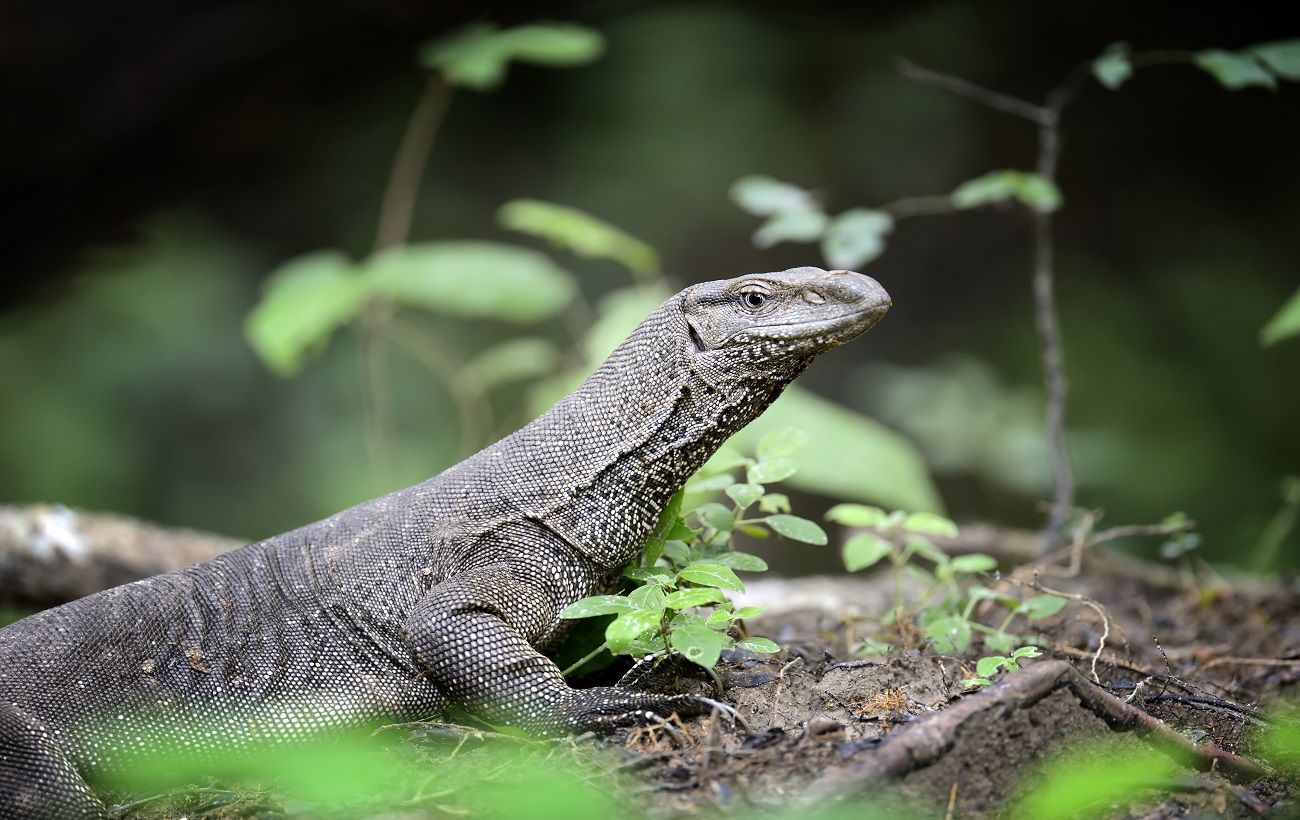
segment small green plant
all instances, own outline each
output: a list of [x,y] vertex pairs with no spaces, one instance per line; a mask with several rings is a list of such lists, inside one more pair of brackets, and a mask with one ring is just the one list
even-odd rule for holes
[[1014,671],[1020,668],[1020,660],[1026,658],[1036,658],[1042,655],[1036,646],[1026,645],[1016,649],[1006,656],[986,656],[979,659],[976,665],[976,676],[962,679],[961,684],[967,688],[981,688],[991,684],[993,676],[1003,671]]
[[[895,604],[884,620],[886,626],[912,616],[938,652],[961,654],[970,647],[975,632],[981,633],[984,646],[1007,653],[1020,637],[1009,630],[1016,616],[1032,622],[1058,613],[1067,601],[1055,595],[1038,595],[1025,600],[969,583],[970,577],[997,569],[996,559],[980,552],[951,557],[933,542],[934,536],[955,537],[959,532],[954,522],[932,513],[887,512],[879,508],[858,504],[839,504],[827,511],[826,518],[842,525],[866,529],[846,539],[841,553],[848,571],[861,571],[888,557],[892,565]],[[985,600],[1008,610],[996,627],[976,619],[976,608]],[[889,650],[889,644],[871,638],[858,647],[859,654],[874,654]],[[923,590],[908,605],[906,578],[919,582]]]
[[[736,531],[765,539],[773,531],[791,540],[820,545],[827,544],[827,535],[817,523],[792,515],[787,495],[768,491],[765,485],[791,477],[799,466],[790,456],[808,440],[804,432],[785,428],[762,438],[755,459],[722,450],[698,477],[673,497],[646,543],[640,560],[623,572],[626,579],[637,586],[623,593],[586,597],[563,609],[561,617],[573,619],[615,615],[605,629],[605,642],[565,671],[570,673],[606,650],[614,655],[661,656],[674,652],[710,670],[725,649],[737,647],[756,653],[776,653],[777,644],[763,637],[737,637],[741,620],[754,617],[762,612],[761,607],[737,607],[725,597],[727,592],[745,592],[737,571],[762,572],[768,567],[761,557],[735,550],[733,540]],[[707,500],[685,509],[685,501],[721,491],[731,503]],[[735,473],[742,469],[745,479],[737,481]]]

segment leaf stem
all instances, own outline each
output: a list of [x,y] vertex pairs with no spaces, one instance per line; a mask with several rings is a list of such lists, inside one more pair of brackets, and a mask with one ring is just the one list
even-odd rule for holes
[[602,652],[608,649],[608,642],[603,642],[592,651],[575,662],[561,672],[562,676],[567,677],[576,670],[592,660]]
[[373,249],[379,250],[408,242],[417,197],[426,163],[452,97],[452,88],[439,73],[433,73],[430,78],[423,95],[410,117],[397,151],[383,196]]

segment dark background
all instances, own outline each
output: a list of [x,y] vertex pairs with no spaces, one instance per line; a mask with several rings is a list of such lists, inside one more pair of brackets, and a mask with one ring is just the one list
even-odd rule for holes
[[[321,247],[367,252],[392,154],[426,78],[413,59],[418,45],[467,21],[575,20],[602,31],[609,47],[598,63],[566,71],[516,65],[500,91],[457,93],[428,166],[413,238],[506,238],[492,218],[500,203],[524,195],[588,209],[658,247],[674,284],[819,262],[813,247],[788,244],[760,252],[748,240],[757,222],[727,200],[732,181],[761,172],[817,190],[832,211],[942,192],[991,169],[1032,167],[1035,135],[1028,123],[902,79],[890,65],[893,55],[1037,100],[1078,64],[1120,39],[1138,48],[1233,48],[1300,36],[1300,28],[1266,7],[1156,3],[589,3],[460,4],[380,1],[336,3],[8,3],[0,13],[0,179],[7,194],[4,309],[0,316],[0,500],[51,500],[255,538],[289,528],[447,467],[460,448],[448,397],[439,385],[398,367],[393,387],[402,462],[382,475],[369,468],[362,439],[354,338],[345,333],[293,380],[268,374],[242,337],[242,323],[267,273],[288,257]],[[1151,522],[1180,509],[1202,522],[1208,556],[1242,561],[1279,505],[1278,482],[1300,470],[1300,339],[1261,349],[1256,333],[1298,285],[1300,86],[1227,92],[1196,67],[1146,68],[1117,93],[1091,83],[1068,110],[1060,181],[1067,204],[1059,215],[1059,295],[1071,384],[1070,411],[1083,505],[1105,508],[1108,523]],[[949,433],[976,418],[1017,432],[1017,442],[983,458],[951,458],[942,442],[924,441],[951,514],[1033,526],[1043,469],[1037,436],[1039,377],[1029,292],[1029,217],[994,210],[902,222],[885,255],[865,268],[894,294],[895,310],[867,339],[820,362],[805,384],[918,436],[889,394],[901,365],[943,378],[953,354],[975,360],[987,388],[923,400]],[[565,260],[593,299],[627,279],[607,264]],[[449,335],[473,345],[511,331],[445,320]]]

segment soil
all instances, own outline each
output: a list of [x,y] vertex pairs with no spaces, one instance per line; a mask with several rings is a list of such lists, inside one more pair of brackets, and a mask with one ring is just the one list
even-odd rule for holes
[[[623,730],[610,737],[541,742],[443,724],[396,727],[383,734],[428,776],[408,787],[402,807],[348,808],[347,816],[641,816],[781,815],[980,818],[1018,815],[1016,801],[1039,792],[1066,772],[1125,759],[1178,761],[1172,769],[1153,764],[1135,803],[1100,802],[1089,817],[1300,817],[1294,790],[1296,749],[1287,768],[1251,768],[1267,759],[1258,740],[1274,709],[1300,696],[1300,593],[1294,583],[1216,579],[1154,573],[1144,580],[1125,564],[1123,572],[1096,565],[1071,579],[1043,578],[1043,585],[1093,600],[1097,609],[1079,599],[1034,627],[1044,657],[1027,664],[1069,661],[1075,683],[1021,696],[1016,687],[1033,669],[1005,675],[988,690],[973,692],[963,686],[981,652],[977,647],[961,658],[937,654],[914,632],[889,654],[856,657],[852,651],[894,599],[888,577],[812,578],[752,583],[748,600],[770,606],[751,628],[778,641],[783,650],[773,657],[730,651],[717,668],[723,701],[733,706],[748,729],[720,716]],[[142,804],[127,816],[319,816],[328,810],[296,807],[267,792],[216,791],[209,786]],[[657,686],[718,696],[709,678],[673,670]],[[1167,723],[1174,738],[1160,741],[1150,728],[1100,708],[1092,699]],[[1055,757],[1066,767],[1045,775],[1040,765]],[[961,723],[944,722],[956,709],[971,710]],[[1110,621],[1105,649],[1095,653],[1106,626],[1098,610]],[[551,776],[550,786],[526,780],[538,772]]]

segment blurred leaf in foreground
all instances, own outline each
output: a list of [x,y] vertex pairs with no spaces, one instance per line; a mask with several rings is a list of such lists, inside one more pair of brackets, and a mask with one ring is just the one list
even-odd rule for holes
[[1166,752],[1147,746],[1120,744],[1101,744],[1094,747],[1072,747],[1064,755],[1054,758],[1026,781],[1021,795],[1006,812],[1008,817],[1030,817],[1041,820],[1111,816],[1118,807],[1136,805],[1148,790],[1161,789],[1182,770],[1180,765]]

